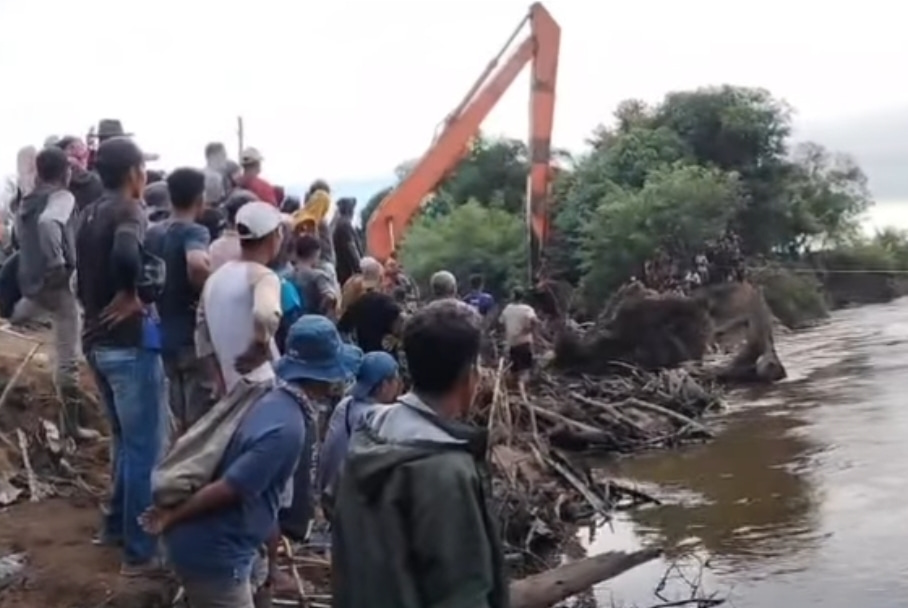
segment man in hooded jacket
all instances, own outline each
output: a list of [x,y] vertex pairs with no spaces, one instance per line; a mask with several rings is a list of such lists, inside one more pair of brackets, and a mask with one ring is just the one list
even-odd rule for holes
[[487,505],[489,479],[484,460],[487,446],[486,431],[460,421],[467,413],[479,375],[477,364],[480,347],[480,320],[478,314],[462,302],[447,300],[432,303],[419,311],[406,323],[404,345],[414,389],[396,403],[374,412],[353,435],[346,462],[339,476],[332,527],[332,570],[334,608],[506,608],[508,601],[500,539],[495,521]]

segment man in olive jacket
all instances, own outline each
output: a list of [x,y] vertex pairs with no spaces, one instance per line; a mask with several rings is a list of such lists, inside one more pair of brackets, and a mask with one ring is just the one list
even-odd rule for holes
[[484,431],[457,421],[467,413],[478,377],[477,359],[480,346],[480,320],[477,313],[462,303],[452,300],[435,302],[416,313],[406,324],[403,341],[414,390],[392,405],[377,410],[355,433],[335,493],[332,551],[333,605],[337,608],[507,608],[508,601],[501,546],[497,528],[487,505],[489,486],[484,461],[487,439]]

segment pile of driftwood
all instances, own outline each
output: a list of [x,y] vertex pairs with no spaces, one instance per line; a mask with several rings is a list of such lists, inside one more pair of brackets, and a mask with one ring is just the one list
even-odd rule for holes
[[607,480],[596,479],[578,458],[577,454],[625,453],[709,438],[711,433],[700,421],[703,415],[722,406],[715,387],[702,384],[683,369],[650,372],[620,363],[608,377],[540,375],[526,387],[510,385],[503,360],[496,370],[487,373],[474,410],[474,423],[484,425],[490,432],[490,463],[493,473],[493,494],[506,543],[518,570],[534,571],[544,567],[573,541],[578,523],[606,521],[616,509],[659,501],[635,489]]

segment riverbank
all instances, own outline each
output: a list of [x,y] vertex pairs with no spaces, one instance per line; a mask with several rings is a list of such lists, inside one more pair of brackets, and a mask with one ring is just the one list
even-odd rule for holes
[[[725,596],[738,608],[768,608],[778,606],[824,606],[838,608],[857,606],[896,606],[903,605],[906,531],[898,520],[908,495],[904,482],[904,439],[908,426],[908,412],[904,407],[904,376],[908,369],[908,300],[837,311],[823,325],[777,338],[777,348],[790,376],[773,387],[731,391],[721,430],[711,443],[601,463],[598,474],[643,489],[663,502],[624,514],[614,522],[614,534],[603,530],[589,546],[592,552],[604,547],[628,551],[641,544],[664,543],[667,559],[651,563],[596,589],[601,605],[649,606],[659,602],[653,593],[654,583],[672,562],[684,555],[689,573],[702,574],[705,587]],[[688,586],[677,579],[665,594],[671,598],[682,597]]]
[[752,280],[762,287],[767,302],[775,317],[788,329],[802,329],[828,317],[831,311],[857,306],[887,303],[908,295],[908,274],[896,269],[888,269],[869,262],[862,264],[861,260],[844,256],[839,256],[834,259],[794,265],[767,265],[755,268],[751,272]]
[[[709,433],[696,420],[719,402],[715,393],[681,370],[658,373],[629,370],[620,376],[595,382],[541,375],[525,393],[509,388],[503,365],[489,372],[473,413],[475,423],[490,430],[493,497],[514,579],[558,566],[572,547],[577,524],[609,518],[612,510],[648,501],[645,495],[615,483],[595,481],[567,455],[571,450],[628,451],[703,439]],[[5,569],[0,560],[0,603],[6,608],[163,608],[171,605],[176,588],[173,583],[139,584],[118,577],[118,551],[93,545],[108,487],[108,441],[76,448],[61,442],[54,422],[57,410],[45,347],[29,338],[0,329],[0,347],[8,346],[0,361],[0,383],[6,389],[0,407],[0,556],[21,555],[24,559]],[[599,557],[565,574],[577,579],[537,580],[523,584],[526,607],[537,606],[538,597],[564,597],[568,588],[578,590],[656,557],[661,551],[656,546],[643,552]],[[308,592],[326,593],[327,563],[322,556],[295,556],[307,564]],[[90,403],[91,426],[107,436],[107,429],[90,380],[83,376],[84,396]]]

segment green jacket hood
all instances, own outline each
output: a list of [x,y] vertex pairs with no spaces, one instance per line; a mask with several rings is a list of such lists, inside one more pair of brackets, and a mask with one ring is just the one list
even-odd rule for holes
[[487,434],[485,430],[463,423],[442,418],[427,406],[424,401],[412,394],[406,394],[397,403],[375,411],[365,424],[354,432],[347,457],[346,474],[351,476],[359,490],[367,499],[374,498],[380,491],[390,473],[398,466],[410,462],[446,454],[457,454],[468,455],[477,461],[483,461],[487,450]]

